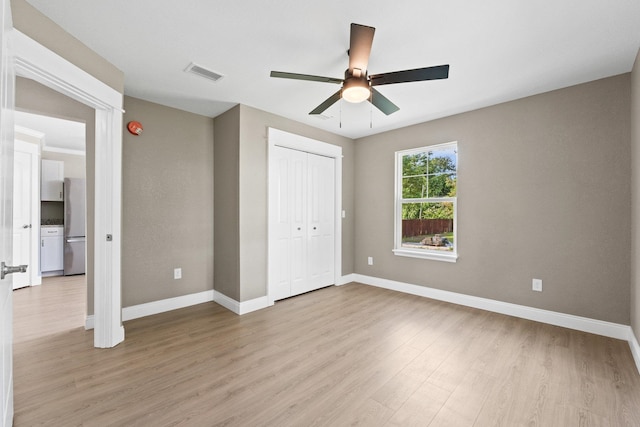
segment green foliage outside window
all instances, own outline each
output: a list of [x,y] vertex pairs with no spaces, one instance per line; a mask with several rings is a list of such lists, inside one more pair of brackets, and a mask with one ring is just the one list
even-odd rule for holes
[[[402,159],[402,198],[409,199],[441,198],[456,197],[457,171],[457,160],[456,151],[452,148],[404,155]],[[453,203],[445,202],[421,203],[404,203],[402,207],[402,219],[453,219]]]

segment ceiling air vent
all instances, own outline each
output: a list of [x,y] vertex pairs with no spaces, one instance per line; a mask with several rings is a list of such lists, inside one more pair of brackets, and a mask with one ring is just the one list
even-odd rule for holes
[[211,70],[205,68],[194,63],[192,63],[183,71],[190,73],[206,78],[215,82],[222,78],[224,76]]

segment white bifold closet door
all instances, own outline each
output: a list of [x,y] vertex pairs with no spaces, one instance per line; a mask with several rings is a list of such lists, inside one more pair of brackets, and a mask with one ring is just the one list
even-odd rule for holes
[[278,300],[334,284],[335,216],[335,159],[282,147],[274,147],[270,161],[270,197],[276,197],[270,204],[271,235],[269,244],[270,256],[270,278],[272,285],[273,300]]

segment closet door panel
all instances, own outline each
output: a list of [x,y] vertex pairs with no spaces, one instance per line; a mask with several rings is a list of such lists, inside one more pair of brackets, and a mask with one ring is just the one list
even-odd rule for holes
[[334,284],[333,262],[334,258],[334,169],[335,159],[309,154],[308,158],[309,194],[308,210],[309,214],[308,233],[309,238],[308,265],[308,286],[310,290]]
[[271,197],[275,198],[270,205],[271,234],[269,244],[269,249],[271,253],[269,273],[274,299],[281,299],[291,296],[290,251],[291,229],[291,217],[290,198],[289,194],[291,190],[290,151],[277,147],[273,150],[271,162],[269,181]]
[[291,174],[291,187],[290,198],[292,215],[291,228],[291,250],[289,254],[291,265],[291,294],[294,295],[308,291],[306,290],[307,261],[306,257],[307,247],[307,239],[306,235],[307,229],[307,157],[306,153],[294,150],[289,150],[291,158],[290,166]]

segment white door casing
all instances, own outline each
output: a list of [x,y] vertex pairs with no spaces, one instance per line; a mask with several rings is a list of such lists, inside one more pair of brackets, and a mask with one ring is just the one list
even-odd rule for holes
[[123,95],[17,30],[13,29],[11,35],[12,49],[17,75],[28,78],[93,108],[96,112],[95,159],[95,170],[94,281],[94,346],[100,348],[113,347],[124,340],[124,331],[121,318],[121,197],[122,115]]
[[[267,296],[270,305],[279,299],[340,282],[341,270],[341,173],[342,151],[341,147],[307,138],[275,129],[269,128],[269,190],[268,285]],[[310,263],[309,258],[317,260]]]
[[[12,26],[10,0],[2,0],[2,6],[0,12],[0,260],[12,266],[12,218],[13,175],[14,113],[15,77],[10,48],[9,36]],[[0,328],[1,338],[0,349],[2,384],[2,388],[0,392],[2,408],[2,415],[0,421],[4,427],[12,425],[13,419],[13,372],[12,343],[13,339],[12,322],[12,274],[0,280]]]
[[13,273],[13,289],[40,284],[38,248],[39,222],[38,187],[39,189],[38,168],[39,148],[36,144],[15,140],[14,153],[13,211],[13,262],[17,265],[28,265],[27,271],[23,273]]

